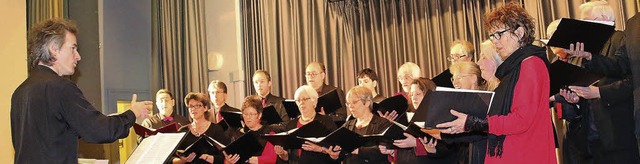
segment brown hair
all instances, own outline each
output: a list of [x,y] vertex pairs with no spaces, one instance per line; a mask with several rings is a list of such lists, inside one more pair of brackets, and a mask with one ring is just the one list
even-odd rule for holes
[[519,41],[520,47],[530,44],[534,41],[535,37],[535,30],[534,21],[532,17],[527,13],[525,9],[521,7],[518,3],[514,2],[510,2],[501,7],[500,7],[493,11],[486,14],[485,17],[484,26],[489,29],[499,28],[500,25],[504,25],[506,29],[510,29],[508,31],[512,33],[519,27],[523,27],[524,33],[522,37]]
[[[191,100],[195,100],[202,103],[203,107],[210,108],[210,101],[206,94],[202,93],[197,93],[191,92],[187,94],[184,99],[184,102],[186,106],[189,106],[189,101]],[[208,111],[205,111],[204,115],[206,119],[208,119],[210,114]]]
[[225,83],[218,80],[215,80],[211,82],[210,85],[213,88],[222,89],[224,93],[227,93],[227,87]]
[[358,74],[357,78],[361,78],[368,77],[373,81],[379,81],[377,74],[373,69],[369,68],[364,68],[366,69],[361,70]]
[[167,89],[161,89],[157,91],[156,96],[157,97],[159,97],[157,96],[161,94],[165,93],[163,94],[168,94],[172,100],[173,98],[174,100],[174,97],[172,93]]
[[77,35],[78,31],[77,27],[75,23],[69,20],[59,19],[49,19],[40,22],[32,26],[27,35],[27,46],[28,60],[31,67],[37,66],[39,62],[41,62],[46,65],[51,66],[53,62],[57,59],[50,54],[49,49],[50,44],[54,44],[54,47],[61,48],[64,43],[66,34],[68,32],[72,34]]
[[258,96],[253,95],[251,96],[246,96],[244,100],[241,107],[241,111],[245,112],[244,111],[244,110],[250,107],[253,107],[256,111],[258,114],[263,112],[262,102],[260,97]]
[[255,71],[253,76],[255,76],[260,73],[264,74],[269,82],[270,80],[271,82],[271,77],[269,73],[267,71],[263,70],[257,70]]

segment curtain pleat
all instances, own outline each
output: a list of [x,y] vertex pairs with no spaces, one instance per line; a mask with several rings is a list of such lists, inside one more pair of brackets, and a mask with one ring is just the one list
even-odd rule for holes
[[190,92],[199,92],[206,93],[208,77],[207,70],[206,36],[204,6],[204,0],[181,1],[165,0],[159,0],[157,4],[158,24],[158,52],[162,84],[162,87],[168,89],[174,93],[176,102],[175,108],[177,113],[185,116],[189,113],[184,105],[183,97]]
[[[306,64],[313,61],[323,62],[327,68],[327,83],[341,88],[346,91],[357,84],[356,79],[357,72],[365,68],[373,68],[378,74],[380,79],[378,90],[383,96],[389,96],[401,90],[396,77],[397,68],[405,62],[414,62],[421,66],[424,76],[431,78],[448,68],[450,63],[446,60],[452,42],[458,39],[468,40],[478,47],[488,36],[483,24],[484,14],[510,1],[520,2],[536,21],[536,36],[541,39],[549,22],[562,17],[578,17],[577,8],[585,1],[559,0],[383,0],[350,0],[331,2],[324,0],[310,1],[288,0],[242,0],[243,23],[245,68],[247,79],[251,79],[252,73],[257,69],[263,69],[271,72],[273,84],[273,92],[287,98],[292,98],[296,89],[305,83],[304,74]],[[638,1],[609,0],[617,15],[616,28],[623,29],[624,21],[638,12]],[[253,94],[254,90],[251,83],[247,83],[247,94]],[[480,52],[476,52],[475,59]]]

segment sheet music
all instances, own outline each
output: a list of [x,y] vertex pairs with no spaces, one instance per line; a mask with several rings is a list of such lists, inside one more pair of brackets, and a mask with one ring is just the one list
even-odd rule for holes
[[178,145],[186,133],[184,131],[180,133],[159,133],[156,135],[146,138],[139,144],[126,162],[126,164],[149,163],[163,163],[170,156],[171,156],[175,149]]
[[415,113],[416,112],[406,112],[406,116],[408,120],[411,120],[413,117]]

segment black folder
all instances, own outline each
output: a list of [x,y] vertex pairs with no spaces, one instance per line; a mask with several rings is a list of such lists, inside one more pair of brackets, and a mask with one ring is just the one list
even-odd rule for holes
[[287,114],[288,114],[289,118],[297,118],[300,114],[299,108],[298,107],[295,101],[296,100],[283,100],[282,103],[285,109]]
[[169,124],[164,126],[157,129],[150,129],[140,125],[136,123],[133,125],[134,131],[135,133],[141,137],[147,137],[152,135],[156,135],[158,133],[173,133],[177,132],[179,128],[177,123],[175,122],[173,122]]
[[364,135],[362,136],[364,140],[368,143],[373,143],[385,146],[390,149],[398,149],[398,147],[392,144],[394,140],[399,140],[406,139],[406,136],[403,135],[404,131],[401,126],[395,125],[396,124],[391,124],[390,126],[385,129],[382,133],[378,134]]
[[276,124],[277,124],[283,121],[282,119],[276,110],[276,108],[272,105],[270,106],[268,106],[263,109],[261,120],[267,123],[267,125]]
[[438,75],[431,79],[436,85],[436,86],[443,87],[453,88],[454,87],[452,82],[451,79],[453,76],[450,72],[449,68]]
[[[221,123],[223,122],[227,124],[230,127],[234,129],[238,129],[238,128],[242,127],[242,122],[243,118],[242,117],[242,113],[240,112],[221,111],[220,111],[219,114],[224,118]],[[223,129],[225,130],[229,127],[225,128],[223,125]]]
[[550,94],[554,95],[559,92],[559,90],[567,87],[568,86],[579,86],[586,87],[595,83],[604,76],[599,74],[593,73],[585,69],[563,61],[558,60],[551,64],[549,76],[550,76]]
[[567,49],[570,49],[570,44],[574,44],[577,42],[583,42],[584,44],[585,51],[591,52],[593,54],[599,54],[607,40],[611,37],[615,30],[615,26],[599,23],[587,21],[566,18],[562,18],[556,30],[552,36],[547,44],[549,46],[559,47]]
[[336,88],[322,95],[318,98],[318,102],[316,108],[316,112],[320,112],[322,107],[323,108],[324,108],[325,113],[328,114],[334,113],[339,108],[343,107],[343,105],[341,102]]
[[486,91],[466,90],[445,88],[440,88],[426,94],[411,121],[412,122],[425,122],[425,128],[430,129],[434,128],[438,124],[455,120],[457,117],[452,115],[449,110],[453,109],[460,112],[479,117],[486,117],[494,95],[494,92]]
[[187,156],[192,153],[196,153],[196,157],[200,157],[203,154],[211,154],[209,155],[216,154],[221,154],[219,150],[222,148],[217,144],[215,144],[213,139],[210,137],[206,135],[202,135],[193,143],[187,147],[183,150],[178,150],[179,155],[183,156]]
[[392,97],[391,97],[384,100],[379,103],[373,103],[373,113],[376,114],[378,110],[379,111],[384,114],[386,112],[396,111],[398,115],[402,115],[407,111],[408,105],[408,100],[402,95],[397,95]]
[[[238,154],[241,158],[237,161],[244,161],[248,160],[251,156],[261,156],[264,147],[259,141],[257,137],[260,135],[255,132],[251,131],[251,132],[246,133],[241,136],[230,144],[226,146],[215,140],[211,138],[208,139],[211,140],[217,145],[219,145],[215,147],[229,155],[234,154]],[[239,162],[242,163],[244,162]]]
[[313,142],[321,146],[327,147],[339,145],[341,148],[342,152],[351,152],[357,148],[358,148],[365,144],[365,141],[362,136],[348,129],[343,126],[334,131],[328,135],[323,137],[298,137],[300,138],[309,141]]
[[330,132],[324,125],[317,121],[313,121],[299,128],[296,128],[285,132],[274,134],[260,134],[264,139],[270,142],[274,145],[279,145],[286,149],[300,149],[304,141],[298,137],[304,138],[311,137],[320,137],[328,135]]

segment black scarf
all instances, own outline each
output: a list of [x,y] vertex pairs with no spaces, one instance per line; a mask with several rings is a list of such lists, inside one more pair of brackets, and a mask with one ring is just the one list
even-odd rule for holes
[[[496,89],[493,103],[488,113],[489,116],[504,115],[511,113],[511,109],[515,87],[519,77],[521,64],[524,59],[532,56],[536,56],[544,61],[548,69],[550,64],[546,57],[545,50],[544,48],[532,45],[525,45],[514,52],[497,68],[495,75],[500,79],[500,83]],[[503,144],[506,136],[502,135],[498,136],[493,134],[488,134],[488,149],[490,156],[502,156]]]

